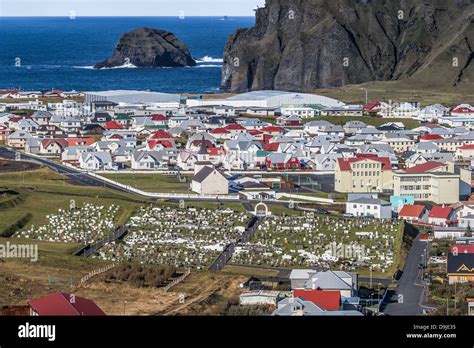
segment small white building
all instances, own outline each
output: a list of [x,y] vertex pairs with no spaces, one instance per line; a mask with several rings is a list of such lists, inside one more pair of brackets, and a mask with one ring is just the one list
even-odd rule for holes
[[391,204],[388,202],[382,200],[369,197],[361,197],[350,201],[346,203],[346,213],[354,216],[363,217],[371,217],[379,219],[391,219],[392,215]]
[[131,168],[135,170],[150,170],[166,168],[167,164],[163,161],[160,160],[160,153],[157,151],[135,151],[131,158]]
[[105,170],[116,170],[110,153],[102,151],[103,152],[88,152],[82,153],[79,159],[79,164],[80,168],[85,169],[90,171]]
[[276,305],[280,298],[280,291],[269,291],[261,290],[259,291],[249,291],[243,292],[240,296],[240,305]]
[[433,230],[433,235],[435,239],[454,239],[464,237],[466,232],[466,229],[461,227],[435,227]]
[[310,118],[315,117],[315,116],[320,114],[320,112],[312,108],[308,107],[298,107],[291,106],[287,107],[282,107],[280,110],[282,115],[286,116],[293,115],[297,115],[301,118]]
[[204,166],[194,175],[191,186],[192,191],[201,195],[227,195],[229,192],[229,187],[228,180],[217,170],[210,166]]

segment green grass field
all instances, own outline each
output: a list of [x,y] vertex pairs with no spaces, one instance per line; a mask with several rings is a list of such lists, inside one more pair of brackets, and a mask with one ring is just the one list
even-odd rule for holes
[[[16,190],[19,194],[13,197],[4,198],[4,202],[15,199],[15,205],[0,206],[0,234],[23,218],[28,214],[32,215],[31,219],[22,229],[27,228],[32,225],[39,226],[47,223],[47,215],[56,213],[60,209],[65,209],[69,207],[70,202],[73,198],[77,207],[85,203],[108,206],[114,204],[121,207],[115,221],[117,225],[125,224],[138,206],[149,204],[178,207],[178,203],[156,202],[133,195],[116,191],[101,187],[78,186],[68,183],[64,177],[46,168],[33,171],[22,173],[8,173],[0,174],[0,187]],[[227,208],[240,212],[245,210],[241,203],[237,202],[224,203],[221,207],[213,202],[186,202],[186,207],[191,207],[212,209]],[[172,192],[171,186],[184,185],[171,177],[152,175],[158,185]]]
[[[33,224],[37,226],[47,223],[46,215],[55,213],[60,209],[65,209],[69,207],[70,201],[73,198],[77,207],[85,203],[108,206],[114,204],[121,207],[115,221],[117,225],[125,223],[133,212],[140,204],[136,196],[118,192],[99,187],[89,187],[72,185],[66,182],[62,176],[48,169],[43,168],[38,170],[22,173],[10,173],[0,174],[0,188],[5,187],[19,191],[19,196],[18,203],[14,206],[0,209],[0,234],[14,224],[28,213],[32,215],[31,219],[24,228]],[[144,204],[148,201],[143,200]]]
[[161,174],[101,174],[106,178],[116,181],[122,184],[126,185],[148,192],[173,193],[192,193],[189,189],[189,176],[188,178],[188,182],[182,183],[175,177],[169,176],[165,176]]
[[368,90],[369,101],[387,101],[391,100],[395,102],[418,101],[423,106],[436,103],[441,103],[447,105],[455,105],[472,101],[474,97],[474,93],[473,89],[467,86],[463,87],[451,88],[447,83],[445,89],[438,86],[434,86],[428,81],[417,79],[407,79],[396,81],[374,81],[356,85],[349,85],[339,88],[316,89],[306,92],[318,94],[337,99],[349,104],[358,103],[360,104],[365,103],[365,89]]
[[317,117],[304,119],[303,122],[306,123],[313,121],[326,121],[336,125],[341,125],[341,126],[350,121],[354,121],[356,120],[361,121],[369,125],[377,127],[390,122],[400,122],[404,124],[407,129],[413,129],[419,126],[421,124],[417,121],[412,119],[398,118],[381,118],[366,116],[319,116]]

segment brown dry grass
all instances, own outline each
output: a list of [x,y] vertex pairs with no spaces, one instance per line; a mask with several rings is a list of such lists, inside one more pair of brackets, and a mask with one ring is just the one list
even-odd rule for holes
[[[103,262],[52,253],[40,254],[41,260],[37,264],[21,260],[7,259],[0,262],[0,306],[11,305],[25,305],[29,300],[60,291],[85,297],[94,301],[109,315],[174,315],[222,315],[228,301],[235,301],[240,291],[240,284],[246,281],[246,277],[241,275],[208,272],[206,271],[192,272],[185,281],[179,284],[166,293],[158,288],[139,288],[123,282],[115,283],[104,282],[105,276],[97,276],[84,286],[78,286],[80,278],[89,272],[103,266]],[[51,284],[47,281],[49,276],[64,284]],[[69,279],[74,279],[75,285],[68,285]],[[184,302],[179,300],[184,297]]]

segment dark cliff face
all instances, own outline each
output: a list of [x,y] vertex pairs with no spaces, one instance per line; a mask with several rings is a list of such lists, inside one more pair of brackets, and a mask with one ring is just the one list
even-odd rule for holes
[[268,0],[265,7],[257,10],[255,28],[237,30],[229,39],[225,49],[222,76],[222,89],[234,92],[269,89],[300,91],[329,87],[337,87],[377,80],[397,80],[411,78],[424,79],[432,84],[456,86],[474,82],[473,54],[474,40],[473,18],[474,6],[470,0]]
[[145,28],[134,30],[124,34],[120,39],[115,49],[112,57],[101,63],[96,64],[94,68],[114,67],[121,66],[127,63],[130,63],[138,67],[174,67],[195,66],[196,62],[192,57],[187,46],[177,39],[175,35],[164,30]]

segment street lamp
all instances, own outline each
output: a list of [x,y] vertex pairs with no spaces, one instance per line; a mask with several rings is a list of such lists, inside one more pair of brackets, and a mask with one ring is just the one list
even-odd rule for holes
[[421,281],[423,281],[423,277],[424,265],[424,254],[421,254],[421,259],[422,257],[421,262]]

